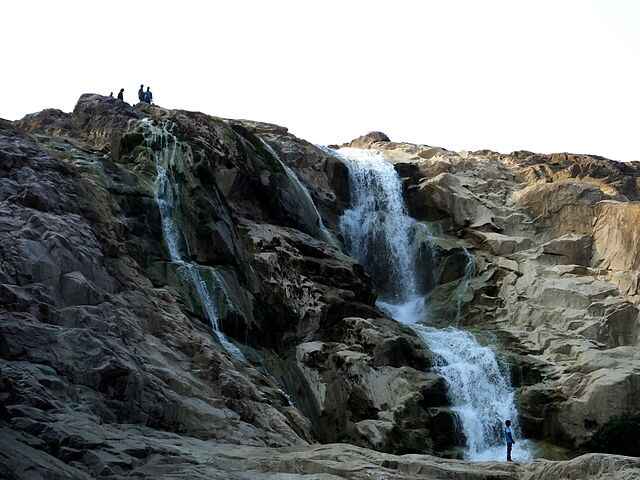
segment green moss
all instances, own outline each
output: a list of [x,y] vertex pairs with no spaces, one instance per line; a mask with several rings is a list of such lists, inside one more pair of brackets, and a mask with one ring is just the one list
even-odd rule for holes
[[133,152],[137,147],[144,143],[144,137],[141,132],[134,131],[136,132],[128,132],[122,135],[120,142],[120,156],[123,157],[127,156]]

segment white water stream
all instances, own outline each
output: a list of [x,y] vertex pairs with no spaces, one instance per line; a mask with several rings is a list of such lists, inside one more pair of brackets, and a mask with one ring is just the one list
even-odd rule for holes
[[[187,261],[183,257],[182,250],[188,247],[181,232],[178,219],[179,211],[179,186],[173,176],[173,169],[178,166],[177,162],[183,161],[186,155],[186,146],[180,143],[171,132],[168,125],[158,126],[147,120],[142,120],[145,143],[153,154],[157,173],[155,184],[155,197],[161,216],[163,237],[168,249],[172,263],[178,264],[178,271],[194,288],[215,335],[226,350],[237,359],[244,360],[244,355],[221,331],[218,318],[218,309],[214,300],[214,295],[205,281],[197,265]],[[212,271],[216,287],[224,290],[224,282],[220,274],[216,271]],[[224,297],[228,300],[228,295],[223,291]]]
[[296,197],[303,203],[306,211],[313,212],[313,227],[317,229],[317,232],[307,232],[310,234],[316,233],[320,239],[335,247],[340,248],[339,244],[330,231],[326,227],[323,222],[322,218],[308,190],[300,180],[293,170],[283,162],[278,154],[268,142],[260,138],[260,140],[269,153],[276,159],[283,169],[286,174],[293,191],[296,193]]
[[[435,355],[435,368],[446,380],[451,404],[458,417],[466,439],[465,458],[472,460],[504,460],[506,456],[503,435],[504,421],[509,419],[513,422],[515,437],[519,436],[518,415],[514,399],[514,391],[508,379],[501,370],[495,354],[490,348],[481,346],[470,333],[455,328],[435,329],[421,323],[427,316],[428,305],[425,305],[424,292],[417,291],[416,253],[411,240],[412,230],[416,222],[407,214],[402,195],[402,183],[392,164],[379,151],[343,148],[336,153],[346,161],[350,174],[352,205],[343,215],[340,225],[347,248],[367,269],[380,293],[379,306],[397,320],[412,327]],[[469,287],[470,278],[475,274],[475,260],[466,250],[468,260],[465,275],[456,292],[460,297]],[[514,459],[522,461],[531,459],[527,441],[522,444],[517,437]],[[459,317],[461,308],[460,302],[456,305]]]

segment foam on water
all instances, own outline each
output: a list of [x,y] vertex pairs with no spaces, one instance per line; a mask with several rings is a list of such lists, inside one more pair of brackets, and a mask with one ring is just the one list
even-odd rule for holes
[[[449,388],[448,393],[466,437],[467,458],[475,460],[504,458],[503,424],[505,419],[511,419],[516,436],[519,432],[518,421],[518,414],[515,402],[515,393],[508,379],[507,372],[503,372],[493,351],[488,347],[480,345],[472,334],[455,328],[436,329],[414,324],[414,329],[429,346],[435,357],[435,368],[447,381]],[[518,446],[518,460],[531,460],[529,450]]]
[[379,151],[344,148],[336,152],[346,160],[350,176],[351,208],[345,211],[340,220],[340,228],[345,238],[346,246],[349,251],[368,271],[383,295],[383,302],[398,304],[410,301],[416,294],[416,279],[409,232],[415,221],[407,215],[402,194],[402,185],[392,164],[386,161]]
[[[344,148],[336,152],[346,163],[350,172],[351,208],[344,213],[340,225],[349,253],[360,261],[372,277],[380,293],[378,305],[396,320],[412,327],[434,354],[435,368],[447,381],[449,398],[459,420],[466,440],[465,457],[471,460],[503,460],[506,456],[503,435],[504,420],[511,419],[517,443],[513,457],[521,461],[531,459],[529,444],[519,439],[518,416],[513,390],[506,374],[500,367],[495,353],[489,348],[480,345],[473,335],[465,331],[451,327],[444,329],[435,329],[419,323],[428,317],[428,308],[423,293],[417,289],[416,248],[410,234],[417,222],[407,215],[402,195],[402,183],[393,165],[379,151]],[[468,259],[464,277],[455,293],[457,314],[460,318],[464,298],[476,270],[474,257],[465,250]],[[417,229],[427,240],[431,233]]]

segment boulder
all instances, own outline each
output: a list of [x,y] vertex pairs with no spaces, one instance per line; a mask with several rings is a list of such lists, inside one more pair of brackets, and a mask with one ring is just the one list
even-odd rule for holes
[[509,236],[494,232],[482,232],[470,231],[469,234],[480,243],[480,246],[488,250],[496,256],[507,256],[522,250],[526,250],[532,247],[534,244],[533,240],[529,238],[520,236]]
[[640,359],[636,347],[619,347],[604,351],[589,351],[581,354],[572,370],[572,374],[565,381],[563,390],[567,400],[558,406],[557,420],[561,429],[579,445],[587,444],[596,431],[617,417],[631,417],[640,414],[640,406],[635,402],[629,402],[628,399],[637,397],[640,393]]
[[542,254],[548,257],[550,263],[589,266],[591,265],[592,247],[592,238],[588,235],[583,235],[567,234],[545,243],[542,247]]
[[408,207],[410,212],[419,211],[421,204],[427,205],[443,214],[450,215],[455,224],[462,227],[478,228],[493,225],[493,214],[482,202],[479,198],[469,191],[457,177],[449,173],[443,173],[421,182],[416,187],[416,192],[409,197],[410,201]]
[[375,131],[359,137],[347,143],[342,145],[342,147],[361,148],[370,148],[374,146],[379,143],[391,142],[390,141],[389,137],[385,134],[379,131]]

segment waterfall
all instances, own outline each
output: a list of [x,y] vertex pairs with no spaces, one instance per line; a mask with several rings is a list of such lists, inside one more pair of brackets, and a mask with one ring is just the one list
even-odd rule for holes
[[[352,205],[343,215],[340,225],[349,252],[362,263],[372,277],[380,295],[379,306],[397,320],[412,327],[435,355],[435,368],[447,382],[450,401],[463,429],[466,441],[465,457],[472,460],[505,459],[505,450],[503,436],[504,420],[512,420],[516,437],[518,433],[518,421],[513,389],[507,377],[501,370],[495,355],[490,348],[481,346],[470,333],[451,327],[439,330],[419,323],[427,318],[428,306],[418,288],[415,245],[411,233],[416,223],[408,215],[403,201],[401,180],[392,164],[379,151],[344,148],[335,153],[345,161],[349,170]],[[457,308],[461,312],[462,298],[476,269],[474,257],[465,250],[468,259],[466,271],[457,293],[460,299]],[[529,458],[529,452],[518,443],[518,459]]]
[[[218,317],[218,310],[214,299],[214,294],[206,283],[198,266],[184,259],[182,251],[189,250],[179,225],[180,206],[179,185],[174,176],[173,171],[185,157],[187,146],[180,143],[170,131],[170,125],[155,126],[150,120],[146,119],[141,121],[145,144],[153,154],[157,174],[154,186],[155,197],[161,216],[163,238],[168,249],[171,261],[178,266],[178,270],[185,280],[194,288],[202,307],[214,333],[220,343],[231,355],[240,360],[244,360],[244,356],[238,348],[230,341],[226,337],[220,328]],[[213,276],[218,287],[224,289],[224,283],[218,272],[214,271]],[[228,297],[223,290],[225,300],[229,301]]]
[[270,144],[261,138],[260,140],[266,149],[272,156],[282,167],[297,198],[303,202],[306,211],[310,212],[313,217],[312,225],[312,229],[318,231],[312,231],[307,233],[318,235],[319,239],[339,249],[340,247],[338,242],[333,235],[326,227],[323,222],[322,218],[308,190],[300,180],[294,171],[282,161],[280,157]]
[[350,175],[351,195],[351,208],[345,211],[340,220],[340,228],[345,238],[346,247],[355,258],[362,264],[371,276],[378,289],[383,293],[385,302],[398,304],[407,302],[416,296],[416,278],[413,266],[413,258],[409,233],[414,220],[407,215],[402,194],[402,187],[397,174],[392,164],[384,160],[381,153],[374,151],[349,148],[343,148],[338,152],[347,160]]
[[[449,387],[448,394],[454,410],[459,420],[466,438],[466,458],[473,460],[485,460],[504,459],[505,455],[502,434],[505,419],[511,419],[514,424],[514,432],[518,432],[517,409],[515,403],[514,390],[500,368],[494,352],[490,348],[480,346],[475,338],[470,333],[451,327],[443,329],[437,329],[415,325],[414,330],[425,340],[435,357],[435,370],[444,377]],[[519,459],[529,459],[529,453],[519,445]]]

